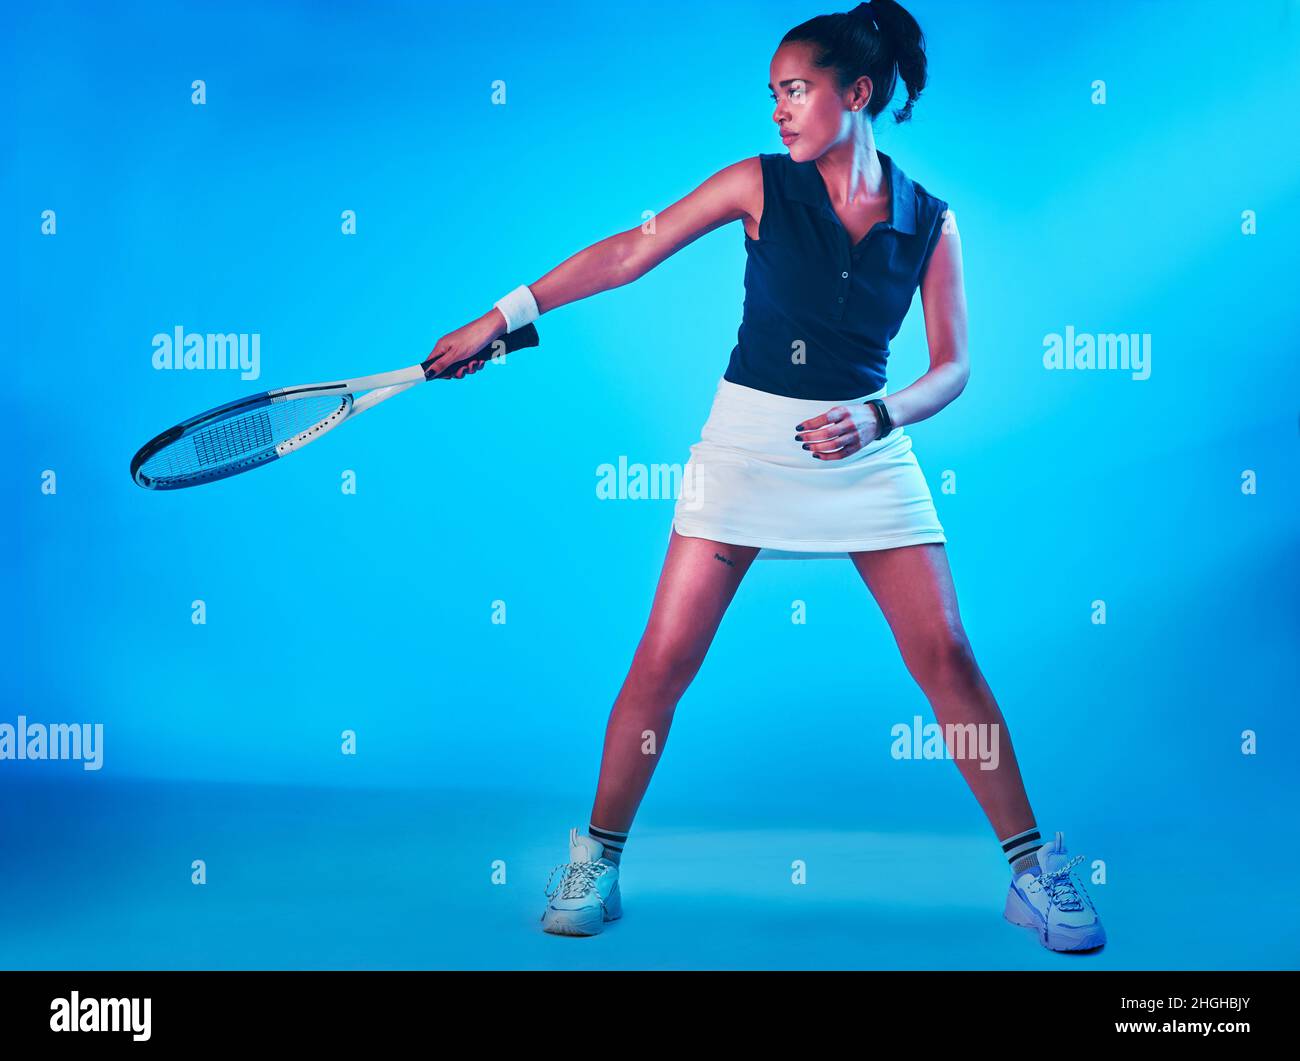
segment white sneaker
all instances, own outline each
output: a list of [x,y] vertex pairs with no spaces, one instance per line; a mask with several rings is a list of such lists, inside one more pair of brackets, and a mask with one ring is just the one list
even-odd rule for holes
[[1068,860],[1062,833],[1058,831],[1053,841],[1040,847],[1036,854],[1041,873],[1027,871],[1014,878],[1008,890],[1004,916],[1011,923],[1036,930],[1043,946],[1056,951],[1074,951],[1095,949],[1105,945],[1106,936],[1096,911],[1080,879],[1077,889],[1070,870],[1083,859],[1082,854]]
[[[616,864],[602,857],[604,848],[601,842],[587,835],[580,835],[574,827],[570,834],[570,863],[553,867],[545,889],[549,902],[542,918],[544,931],[560,935],[588,936],[600,933],[605,922],[621,918],[621,898]],[[564,870],[559,882],[552,890],[552,881],[557,870]]]

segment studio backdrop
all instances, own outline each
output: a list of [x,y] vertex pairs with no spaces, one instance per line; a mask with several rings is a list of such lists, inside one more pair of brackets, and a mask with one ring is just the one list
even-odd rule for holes
[[[685,466],[738,333],[746,252],[739,222],[707,234],[637,281],[543,315],[540,342],[468,377],[419,386],[276,466],[184,491],[144,491],[128,473],[140,444],[185,416],[246,394],[416,365],[443,336],[587,245],[645,223],[727,164],[783,149],[772,120],[768,64],[784,32],[823,8],[761,2],[621,4],[49,3],[11,9],[0,56],[4,108],[6,665],[1,669],[0,964],[7,968],[900,968],[1045,967],[1058,960],[1000,922],[1007,867],[959,771],[924,740],[934,717],[867,588],[847,560],[761,558],[748,573],[676,718],[623,860],[624,924],[593,941],[540,933],[546,878],[589,817],[607,717],[646,625]],[[1293,872],[1297,675],[1297,230],[1300,15],[1294,3],[913,3],[930,55],[930,80],[910,123],[877,122],[877,146],[950,207],[960,229],[969,315],[970,383],[941,414],[907,427],[944,528],[964,626],[1009,726],[1040,825],[1068,830],[1112,940],[1093,968],[1295,967],[1300,918],[1267,884]],[[889,387],[899,391],[929,367],[920,296],[890,348]]]

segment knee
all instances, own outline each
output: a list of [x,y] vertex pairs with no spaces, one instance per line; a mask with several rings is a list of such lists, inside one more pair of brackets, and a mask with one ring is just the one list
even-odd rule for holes
[[680,696],[691,683],[703,662],[703,655],[689,646],[673,644],[651,646],[641,653],[637,662],[638,679],[640,683],[665,696],[673,697]]
[[915,640],[904,657],[909,670],[921,685],[937,684],[942,685],[956,684],[971,681],[978,672],[971,645],[963,629],[945,624]]

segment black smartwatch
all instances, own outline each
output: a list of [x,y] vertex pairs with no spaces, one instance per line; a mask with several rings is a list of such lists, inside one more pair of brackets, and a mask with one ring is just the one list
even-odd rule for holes
[[895,428],[883,398],[872,398],[863,403],[872,407],[876,417],[878,426],[877,440],[883,439]]

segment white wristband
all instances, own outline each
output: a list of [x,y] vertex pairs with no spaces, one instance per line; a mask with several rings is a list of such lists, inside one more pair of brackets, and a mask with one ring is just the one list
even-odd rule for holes
[[521,285],[493,304],[502,313],[507,325],[506,332],[512,332],[536,320],[539,315],[538,306],[532,293],[527,285]]

